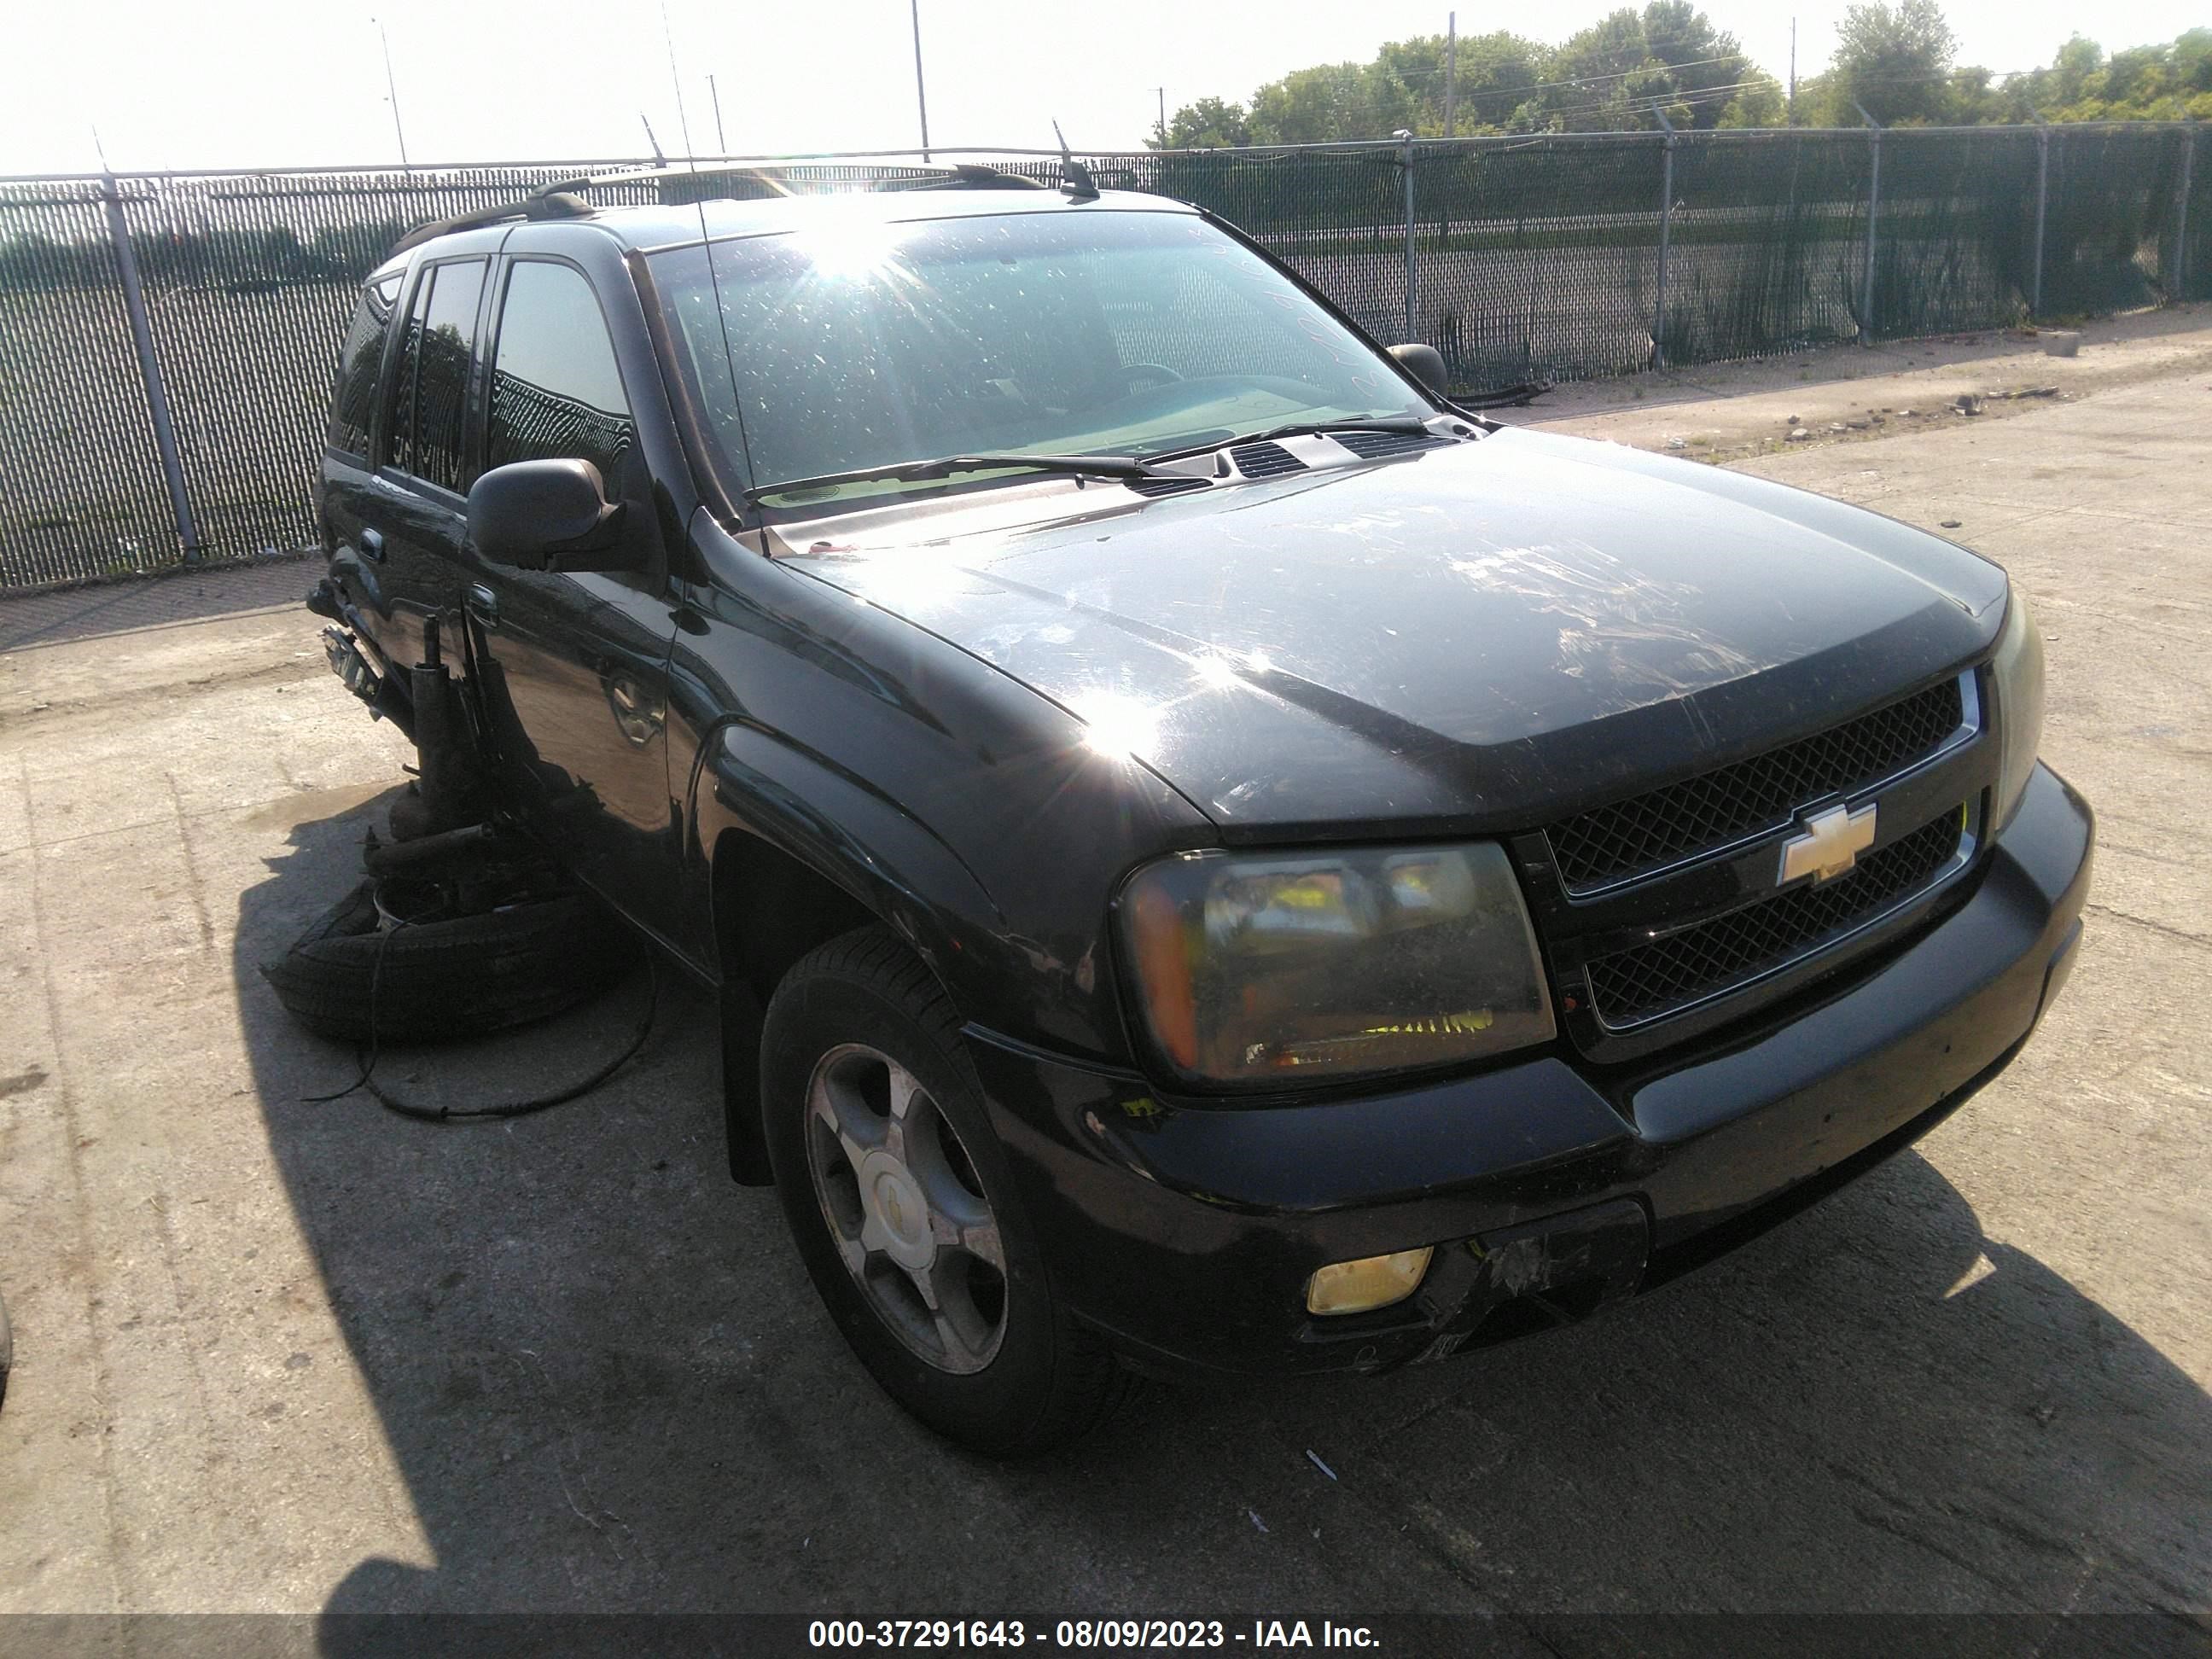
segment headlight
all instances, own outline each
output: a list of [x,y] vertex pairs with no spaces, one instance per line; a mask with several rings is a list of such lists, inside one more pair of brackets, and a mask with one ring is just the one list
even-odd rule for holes
[[1160,1054],[1183,1079],[1216,1084],[1294,1083],[1465,1061],[1550,1039],[1555,1028],[1527,913],[1503,851],[1492,843],[1247,857],[1219,853],[1179,855],[1147,866],[1131,879],[1118,907],[1123,943],[1150,1034]]
[[1994,814],[1994,831],[2000,834],[2009,822],[2030,780],[2039,744],[2045,692],[2044,654],[2040,637],[2023,593],[2014,586],[2010,591],[2007,615],[1991,666],[1995,718],[2000,752],[2000,772]]

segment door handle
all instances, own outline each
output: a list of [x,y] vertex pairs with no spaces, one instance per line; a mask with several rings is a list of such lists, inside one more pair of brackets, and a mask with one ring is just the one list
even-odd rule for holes
[[499,623],[500,607],[497,597],[487,586],[478,583],[470,585],[466,598],[466,610],[481,625],[488,629],[496,628]]
[[362,556],[374,562],[382,563],[385,560],[385,539],[380,532],[372,527],[362,529],[357,539],[359,550]]

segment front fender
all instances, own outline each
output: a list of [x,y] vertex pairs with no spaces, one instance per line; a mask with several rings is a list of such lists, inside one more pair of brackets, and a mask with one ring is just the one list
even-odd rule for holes
[[[732,720],[715,730],[703,745],[692,793],[690,845],[698,851],[693,866],[713,881],[712,864],[730,830],[769,844],[823,878],[903,937],[962,1007],[988,994],[971,983],[978,964],[991,956],[989,943],[1007,935],[1005,915],[976,875],[944,840],[881,792],[773,733]],[[718,971],[728,976],[720,956],[726,941],[712,940]]]

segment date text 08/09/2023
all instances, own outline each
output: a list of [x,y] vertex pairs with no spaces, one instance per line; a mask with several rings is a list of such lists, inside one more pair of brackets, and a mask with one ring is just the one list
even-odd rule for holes
[[1297,1619],[1208,1620],[1060,1620],[1049,1624],[1018,1620],[816,1620],[808,1624],[808,1646],[816,1649],[912,1648],[940,1650],[1039,1647],[1075,1650],[1219,1649],[1241,1646],[1249,1649],[1373,1649],[1381,1645],[1375,1633],[1365,1626]]

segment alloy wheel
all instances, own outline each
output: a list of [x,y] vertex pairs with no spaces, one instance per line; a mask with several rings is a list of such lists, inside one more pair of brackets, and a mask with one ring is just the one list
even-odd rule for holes
[[1000,1231],[972,1158],[942,1109],[918,1079],[890,1057],[866,1045],[846,1044],[830,1050],[816,1065],[809,1085],[805,1137],[809,1176],[840,1255],[874,1311],[911,1352],[934,1368],[954,1374],[971,1374],[991,1364],[1004,1336],[1006,1309],[1006,1264]]

